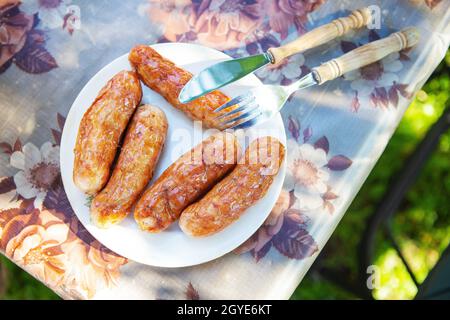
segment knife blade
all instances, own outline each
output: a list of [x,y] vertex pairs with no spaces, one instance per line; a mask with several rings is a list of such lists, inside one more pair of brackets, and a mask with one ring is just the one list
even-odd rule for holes
[[272,58],[271,53],[268,52],[247,57],[229,60],[215,64],[212,66],[203,70],[195,76],[184,86],[179,95],[179,101],[183,103],[187,103],[201,96],[225,85],[240,79],[245,76],[272,62]]

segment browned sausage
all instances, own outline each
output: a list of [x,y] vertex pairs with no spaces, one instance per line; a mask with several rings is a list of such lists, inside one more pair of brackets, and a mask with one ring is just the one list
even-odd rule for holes
[[149,105],[143,105],[138,108],[129,125],[119,157],[110,179],[105,187],[93,200],[91,206],[91,219],[97,226],[105,228],[122,221],[129,213],[132,207],[152,177],[164,143],[168,127],[167,121],[164,113],[156,107]]
[[220,91],[214,91],[185,104],[179,102],[178,96],[182,88],[192,77],[191,73],[177,66],[172,62],[163,57],[151,47],[143,45],[138,45],[132,49],[129,55],[129,60],[136,70],[141,80],[150,88],[164,97],[171,105],[187,114],[191,118],[195,120],[200,120],[206,127],[222,129],[218,122],[215,118],[226,111],[216,113],[212,112],[230,99]]
[[279,169],[284,158],[284,147],[276,138],[270,137],[264,137],[253,141],[247,149],[243,158],[245,161],[240,160],[236,168],[201,199],[188,207],[182,213],[179,222],[180,227],[186,234],[197,237],[211,235],[223,229],[239,218],[247,209],[253,205],[264,196],[271,185]]
[[115,157],[117,149],[122,135],[129,121],[140,101],[142,97],[142,89],[138,78],[135,72],[123,71],[113,77],[101,90],[95,100],[82,118],[79,129],[74,152],[75,156],[73,174],[73,179],[76,186],[84,192],[90,194],[95,194],[103,188],[110,176],[110,169]]
[[232,170],[235,166],[239,150],[237,139],[232,133],[221,132],[206,139],[190,151],[183,155],[164,171],[154,184],[146,191],[138,202],[135,209],[134,216],[141,229],[151,232],[158,232],[163,230],[169,226],[173,221],[177,220],[182,210],[195,201],[206,192],[226,174]]

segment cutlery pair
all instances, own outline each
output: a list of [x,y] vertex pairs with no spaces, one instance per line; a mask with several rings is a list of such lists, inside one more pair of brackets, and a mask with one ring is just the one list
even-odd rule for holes
[[[347,72],[363,67],[379,60],[390,54],[415,45],[418,41],[418,30],[410,27],[384,38],[355,49],[336,59],[332,60],[312,69],[310,73],[299,80],[287,86],[265,85],[251,89],[248,93],[238,96],[214,111],[218,112],[233,106],[230,111],[217,117],[223,127],[237,129],[249,127],[269,119],[279,112],[289,97],[293,92],[316,84],[320,85],[336,78]],[[352,12],[349,16],[336,19],[305,34],[292,42],[277,48],[270,48],[266,53],[222,62],[214,65],[202,71],[188,82],[181,91],[179,97],[180,102],[185,103],[243,77],[270,63],[275,64],[292,55],[319,46],[345,34],[349,31],[366,26],[372,19],[369,8],[363,8]]]
[[370,43],[355,49],[345,54],[340,57],[329,61],[317,67],[313,68],[311,72],[299,80],[287,86],[265,85],[253,88],[248,93],[238,96],[215,110],[217,112],[233,106],[238,105],[228,112],[217,117],[220,126],[226,129],[244,129],[263,122],[269,119],[278,113],[282,108],[288,99],[294,92],[317,84],[321,85],[326,82],[333,80],[350,71],[366,66],[379,60],[392,53],[414,46],[419,41],[419,35],[417,29],[412,26],[401,31],[394,33],[387,37]]

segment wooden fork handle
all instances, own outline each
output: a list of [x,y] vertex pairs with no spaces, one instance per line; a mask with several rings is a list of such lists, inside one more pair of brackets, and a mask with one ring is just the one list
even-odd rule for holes
[[325,25],[316,28],[310,31],[291,42],[285,45],[275,48],[271,48],[268,50],[273,59],[272,63],[276,64],[280,62],[284,59],[296,53],[300,53],[312,48],[319,46],[345,34],[350,30],[354,29],[358,29],[367,25],[372,19],[370,8],[363,8],[353,11],[350,15],[346,17],[339,18]]
[[357,48],[345,54],[338,58],[329,61],[319,66],[312,69],[313,76],[319,84],[332,80],[350,71],[358,69],[380,60],[390,54],[413,46],[417,44],[419,40],[419,33],[417,29],[413,27],[408,27],[385,38],[378,40]]

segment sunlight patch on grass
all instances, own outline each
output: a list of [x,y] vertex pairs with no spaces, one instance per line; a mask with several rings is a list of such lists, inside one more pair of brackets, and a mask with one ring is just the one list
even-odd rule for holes
[[417,279],[420,283],[424,281],[429,272],[437,262],[439,258],[439,251],[434,249],[429,248],[419,247],[415,242],[411,241],[407,241],[402,244],[402,252],[406,259],[409,263],[412,270]]
[[394,249],[389,249],[377,258],[376,265],[381,269],[380,280],[380,287],[373,291],[374,298],[379,300],[390,299],[413,299],[417,292],[417,289],[410,277],[404,265]]

